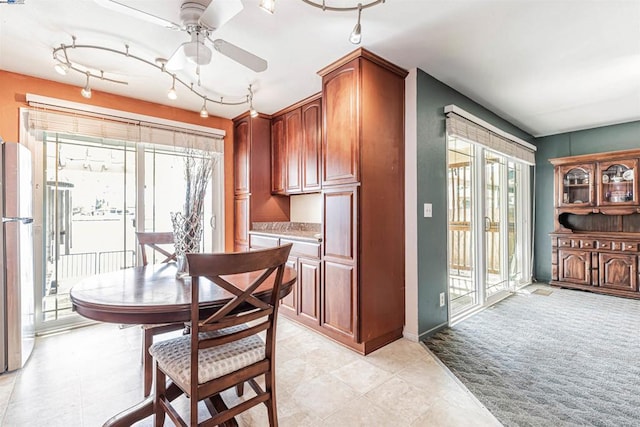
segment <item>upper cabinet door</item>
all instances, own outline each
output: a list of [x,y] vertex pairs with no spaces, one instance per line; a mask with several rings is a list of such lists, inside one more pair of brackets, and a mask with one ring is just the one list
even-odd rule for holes
[[284,116],[278,116],[273,119],[271,127],[272,137],[271,143],[272,145],[272,171],[271,175],[272,183],[272,193],[279,194],[284,194],[286,186],[286,161],[287,163],[286,142],[284,132]]
[[321,167],[322,121],[321,100],[319,99],[302,106],[302,138],[303,142],[302,147],[302,191],[305,192],[319,191],[321,189],[320,174]]
[[243,119],[236,123],[234,131],[234,165],[235,169],[234,174],[234,190],[235,194],[246,194],[250,192],[249,177],[250,147],[250,138],[249,119]]
[[598,199],[599,205],[606,206],[629,205],[638,205],[637,186],[637,178],[636,178],[638,163],[638,159],[621,159],[619,160],[603,161],[598,163],[598,174],[599,184]]
[[356,59],[347,63],[323,77],[323,106],[325,122],[325,128],[322,151],[323,161],[323,186],[359,182],[359,100],[358,96],[360,60]]
[[556,206],[572,206],[576,207],[585,206],[595,206],[594,181],[594,164],[580,164],[578,165],[564,165],[557,168],[557,176],[556,180],[558,187]]
[[284,119],[285,123],[285,135],[287,155],[286,172],[286,193],[299,193],[302,189],[301,169],[302,149],[302,124],[301,109],[298,108],[286,114]]

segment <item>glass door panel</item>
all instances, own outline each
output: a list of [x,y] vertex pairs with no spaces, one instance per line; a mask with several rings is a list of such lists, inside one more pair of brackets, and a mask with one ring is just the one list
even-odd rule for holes
[[523,244],[526,231],[521,200],[519,196],[522,188],[522,165],[511,161],[507,162],[507,197],[508,245],[507,250],[509,278],[509,288],[513,290],[517,289],[521,284],[525,276],[524,271],[524,267]]
[[[185,174],[185,160],[186,156],[212,155],[212,153],[196,152],[192,149],[185,149],[178,147],[171,149],[161,146],[150,145],[144,149],[145,169],[145,190],[144,194],[145,216],[143,227],[145,231],[172,231],[171,213],[182,212],[184,208],[186,183]],[[202,245],[201,250],[206,252],[214,250],[211,231],[213,214],[212,199],[212,181],[207,186],[204,204]],[[155,257],[148,262],[155,263]]]
[[135,265],[135,236],[134,229],[135,207],[135,150],[121,141],[93,141],[88,138],[81,139],[68,135],[52,134],[44,138],[46,155],[45,176],[45,251],[46,267],[42,306],[42,322],[55,322],[72,315],[69,293],[70,288],[82,278],[98,273],[118,270]]
[[485,175],[484,204],[484,212],[485,270],[486,297],[489,298],[496,294],[508,289],[508,282],[504,263],[506,247],[505,243],[506,227],[505,216],[503,211],[506,205],[503,193],[506,193],[505,183],[506,171],[506,159],[502,156],[493,152],[485,151],[484,162]]
[[448,161],[448,200],[449,242],[448,246],[449,254],[449,300],[452,313],[459,313],[477,305],[479,300],[475,277],[475,261],[473,256],[475,241],[472,231],[474,223],[474,167],[474,147],[467,142],[457,139],[453,139],[449,142]]

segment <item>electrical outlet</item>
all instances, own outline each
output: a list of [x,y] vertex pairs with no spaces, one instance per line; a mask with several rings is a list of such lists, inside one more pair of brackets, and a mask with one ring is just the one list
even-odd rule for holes
[[445,293],[443,292],[441,293],[440,294],[440,299],[439,304],[440,302],[440,307],[443,307],[445,304]]

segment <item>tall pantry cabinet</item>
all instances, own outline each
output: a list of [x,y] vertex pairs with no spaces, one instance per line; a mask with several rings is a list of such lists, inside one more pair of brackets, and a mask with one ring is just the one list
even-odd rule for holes
[[402,336],[404,320],[404,80],[406,71],[364,49],[359,49],[318,72],[322,78],[323,140],[322,147],[323,243],[321,305],[321,327],[327,335],[361,353],[366,354]]
[[234,119],[234,251],[247,251],[249,247],[249,232],[252,222],[289,221],[289,213],[290,207],[288,197],[271,195],[271,184],[268,178],[271,173],[271,117],[260,114],[256,117],[251,117],[248,112]]

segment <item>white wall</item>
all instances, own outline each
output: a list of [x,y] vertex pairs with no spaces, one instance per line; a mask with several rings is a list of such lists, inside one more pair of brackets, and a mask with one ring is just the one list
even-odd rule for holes
[[293,222],[318,223],[322,223],[322,197],[321,193],[312,193],[314,194],[298,195],[294,195],[290,196],[290,221]]

